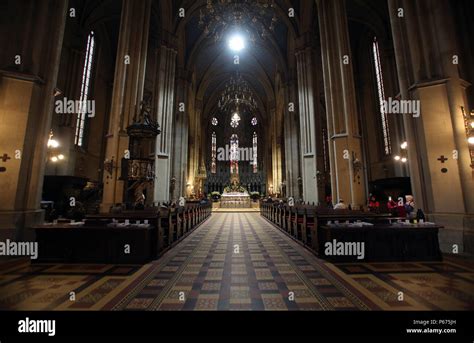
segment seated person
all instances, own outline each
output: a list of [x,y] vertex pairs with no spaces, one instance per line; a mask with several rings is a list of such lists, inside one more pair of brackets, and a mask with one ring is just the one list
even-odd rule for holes
[[344,203],[343,199],[340,199],[338,205],[337,203],[334,207],[334,210],[344,210],[348,209],[347,205]]
[[397,205],[397,216],[401,218],[405,218],[407,215],[405,208],[405,206],[403,204],[399,205],[401,204]]
[[142,190],[138,194],[136,194],[134,206],[135,211],[136,210],[144,210],[145,208],[145,200],[146,198]]
[[333,208],[332,203],[332,197],[331,195],[327,195],[325,201],[326,203],[326,207],[331,208]]
[[134,209],[137,210],[144,210],[145,208],[145,207],[144,203],[140,202],[138,204],[137,202],[134,206]]
[[371,196],[369,199],[369,202],[368,207],[370,212],[379,212],[380,203],[377,201],[376,200],[375,196]]
[[122,204],[118,203],[114,204],[116,205],[111,206],[110,211],[110,213],[115,214],[117,214],[122,213],[123,209],[123,208]]

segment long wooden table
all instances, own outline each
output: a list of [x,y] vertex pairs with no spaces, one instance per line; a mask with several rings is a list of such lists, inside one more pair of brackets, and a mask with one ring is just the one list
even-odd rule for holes
[[[438,241],[438,231],[441,226],[412,225],[408,226],[393,222],[402,219],[393,217],[389,214],[379,214],[359,211],[341,210],[335,210],[327,208],[308,205],[297,205],[291,207],[281,202],[261,202],[261,214],[278,227],[315,252],[319,256],[336,261],[354,261],[352,257],[336,256],[325,256],[324,251],[324,244],[335,239],[345,242],[359,241],[364,242],[368,254],[364,261],[412,261],[416,260],[425,261],[431,260],[438,261],[442,258]],[[333,229],[328,223],[337,221],[341,223],[361,221],[373,224],[370,228],[348,228],[343,226]]]
[[[394,224],[392,225],[380,225],[357,227],[349,227],[345,225],[325,225],[320,227],[318,240],[319,242],[319,256],[331,262],[394,262],[417,261],[442,261],[442,256],[439,245],[438,237],[438,233],[440,226],[434,225],[408,225]],[[350,249],[345,251],[353,252],[354,243],[359,244],[364,242],[364,259],[359,259],[356,254],[346,256],[337,254],[337,243],[347,244]]]
[[127,227],[121,228],[110,228],[106,226],[91,226],[83,227],[67,224],[59,224],[57,225],[44,225],[35,228],[39,251],[38,258],[35,262],[44,263],[58,262],[63,263],[94,263],[127,264],[139,264],[148,262],[157,256],[157,245],[153,243],[157,242],[157,228],[151,225],[146,228]]
[[[85,263],[97,263],[130,264],[145,263],[157,258],[192,231],[202,222],[211,215],[211,204],[203,204],[191,203],[185,207],[171,208],[162,207],[139,211],[124,211],[120,213],[112,213],[87,216],[84,225],[73,225],[66,223],[61,223],[54,225],[42,225],[35,228],[36,238],[39,248],[39,256],[36,262]],[[145,220],[148,225],[144,227]]]

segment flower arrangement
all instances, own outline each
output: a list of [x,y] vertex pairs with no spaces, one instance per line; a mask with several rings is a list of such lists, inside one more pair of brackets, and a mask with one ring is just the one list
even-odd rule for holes
[[250,195],[252,200],[256,201],[257,200],[260,198],[260,193],[258,192],[251,192]]

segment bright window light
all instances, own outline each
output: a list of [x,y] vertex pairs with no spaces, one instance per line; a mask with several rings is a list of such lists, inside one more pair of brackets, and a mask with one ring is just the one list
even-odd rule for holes
[[238,52],[244,49],[245,47],[245,43],[243,37],[239,35],[233,35],[229,40],[229,48],[233,51]]

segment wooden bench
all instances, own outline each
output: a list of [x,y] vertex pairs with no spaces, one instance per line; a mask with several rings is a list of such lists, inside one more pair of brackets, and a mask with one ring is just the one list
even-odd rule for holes
[[[334,210],[329,208],[306,205],[298,205],[291,207],[285,204],[275,202],[271,203],[263,202],[261,206],[261,214],[281,229],[308,247],[321,257],[333,262],[361,262],[354,256],[325,256],[325,245],[334,241],[351,243],[358,242],[364,243],[366,256],[363,261],[413,261],[417,260],[424,261],[440,261],[442,257],[439,247],[438,236],[439,226],[409,225],[402,225],[393,221],[406,219],[404,218],[397,218],[389,214],[380,214],[369,212],[346,210]],[[359,221],[372,224],[372,226],[353,227],[345,222],[355,223]],[[329,222],[334,223],[338,222],[342,225],[328,225]]]
[[[159,207],[142,210],[128,211],[87,216],[83,225],[72,225],[65,221],[55,225],[43,225],[35,228],[41,255],[37,261],[46,262],[79,263],[112,263],[116,264],[129,263],[144,263],[157,258],[187,235],[211,215],[211,204],[190,203],[185,207],[174,208],[170,207]],[[130,253],[126,254],[122,252],[125,244],[130,244]],[[148,227],[138,226],[137,222],[143,224],[148,221]],[[124,224],[128,222],[127,226],[119,226],[110,224]]]
[[[331,262],[396,262],[419,261],[442,261],[442,255],[439,247],[438,234],[440,226],[434,225],[430,226],[426,225],[375,224],[374,226],[366,227],[348,227],[333,225],[324,225],[319,228],[319,256]],[[326,243],[332,244],[335,242],[342,244],[348,243],[352,246],[363,243],[363,259],[359,259],[356,255],[350,255],[326,254]]]
[[80,227],[69,224],[62,224],[36,227],[35,231],[39,249],[38,259],[33,262],[50,263],[90,263],[113,264],[141,264],[146,263],[156,258],[157,246],[156,247],[157,228],[150,225],[146,228],[129,227],[119,228],[106,227],[113,221],[102,220],[102,224]]

